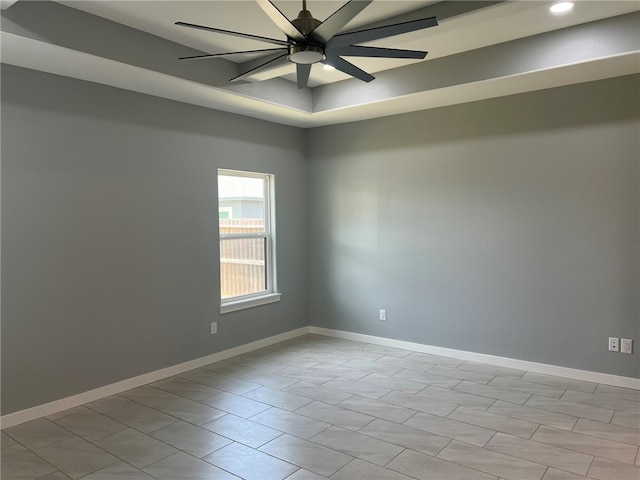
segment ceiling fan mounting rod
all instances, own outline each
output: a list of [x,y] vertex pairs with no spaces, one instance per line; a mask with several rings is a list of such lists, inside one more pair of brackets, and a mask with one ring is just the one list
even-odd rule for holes
[[313,17],[310,11],[307,10],[306,5],[306,1],[303,1],[303,8],[299,13],[296,19],[290,21],[292,25],[293,24],[297,29],[305,37],[321,24],[321,22]]

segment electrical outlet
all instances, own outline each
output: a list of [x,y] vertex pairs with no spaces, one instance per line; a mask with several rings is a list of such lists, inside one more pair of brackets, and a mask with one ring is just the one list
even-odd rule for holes
[[217,324],[217,322],[211,322],[211,329],[210,331],[211,335],[214,335],[218,333]]
[[633,346],[633,340],[631,339],[623,339],[625,338],[621,339],[620,349],[621,353],[630,354],[631,354],[633,349],[632,344]]
[[620,348],[620,339],[615,337],[609,337],[609,339],[608,350],[611,351],[615,352],[619,352]]
[[379,317],[380,321],[386,321],[387,319],[387,313],[386,309],[380,309],[379,312]]

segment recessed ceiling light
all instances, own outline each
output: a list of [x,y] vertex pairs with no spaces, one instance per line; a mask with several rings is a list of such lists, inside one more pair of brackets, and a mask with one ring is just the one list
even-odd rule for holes
[[325,63],[323,66],[323,69],[331,71],[332,70],[336,70],[334,69],[336,68],[331,65]]
[[563,2],[558,2],[553,4],[550,8],[550,11],[555,14],[561,14],[566,13],[572,10],[575,4],[571,1],[561,1]]

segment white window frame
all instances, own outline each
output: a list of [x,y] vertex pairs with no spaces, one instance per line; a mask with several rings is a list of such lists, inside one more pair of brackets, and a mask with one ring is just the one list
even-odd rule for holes
[[[265,227],[264,232],[255,232],[239,234],[219,234],[219,247],[222,240],[231,239],[241,239],[264,238],[266,246],[265,259],[265,276],[266,290],[250,294],[221,299],[221,285],[218,293],[220,300],[220,313],[222,314],[276,302],[280,301],[281,294],[277,293],[275,244],[274,175],[265,173],[242,171],[226,169],[218,169],[218,176],[230,176],[256,178],[264,181],[264,202]],[[220,197],[218,193],[218,208],[220,209]],[[220,272],[220,285],[222,280]],[[221,273],[221,263],[219,267]]]

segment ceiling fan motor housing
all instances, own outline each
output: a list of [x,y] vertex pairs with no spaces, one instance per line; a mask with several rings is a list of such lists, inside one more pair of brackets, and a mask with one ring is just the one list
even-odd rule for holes
[[310,11],[305,8],[299,12],[298,17],[290,22],[305,36],[306,36],[323,22],[318,20],[313,17]]
[[[296,41],[296,44],[290,46],[289,49],[288,59],[292,62],[298,64],[312,64],[320,62],[325,59],[325,54],[323,46],[305,42]],[[297,19],[290,21],[305,37],[322,23],[313,17],[311,13],[305,8],[299,12]]]

